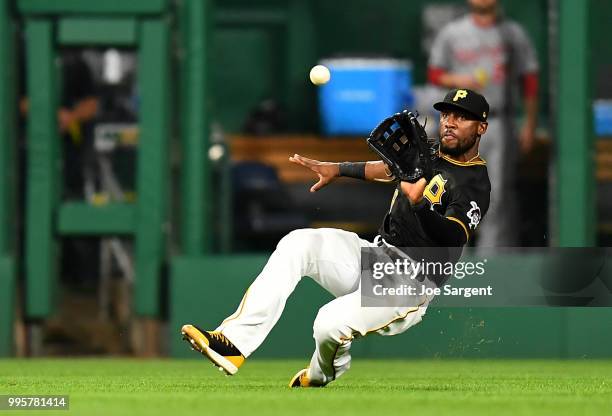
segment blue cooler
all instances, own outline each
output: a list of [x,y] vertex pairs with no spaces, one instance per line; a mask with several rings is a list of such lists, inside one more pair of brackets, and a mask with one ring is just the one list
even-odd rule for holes
[[322,131],[325,135],[368,135],[383,119],[412,105],[412,66],[409,61],[392,59],[369,59],[346,58],[325,60],[320,63],[327,66],[331,73],[331,80],[319,88],[319,103]]
[[596,100],[593,105],[593,110],[595,129],[594,128],[596,136],[612,136],[612,100],[605,100]]

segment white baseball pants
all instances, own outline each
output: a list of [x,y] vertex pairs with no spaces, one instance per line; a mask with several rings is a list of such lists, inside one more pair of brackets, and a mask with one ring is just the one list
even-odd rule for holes
[[309,366],[308,375],[313,385],[324,385],[332,381],[349,369],[351,359],[349,351],[352,340],[356,337],[376,332],[382,335],[393,335],[401,333],[420,322],[427,308],[429,299],[424,298],[418,307],[361,307],[360,281],[361,269],[361,247],[375,247],[375,244],[359,238],[358,234],[336,229],[300,229],[290,233],[281,240],[262,271],[248,289],[235,313],[230,316],[217,328],[247,357],[259,347],[280,317],[287,300],[303,276],[309,276],[337,298],[320,307],[313,326],[315,350]]

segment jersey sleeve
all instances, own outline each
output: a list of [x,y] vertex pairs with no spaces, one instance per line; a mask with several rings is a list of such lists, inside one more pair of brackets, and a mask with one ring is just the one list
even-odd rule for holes
[[535,49],[531,41],[522,27],[516,23],[512,23],[510,27],[510,31],[512,35],[513,48],[513,52],[515,55],[515,63],[518,75],[523,75],[539,72],[539,66]]
[[489,208],[489,193],[469,186],[455,188],[450,196],[450,201],[444,214],[446,218],[459,224],[463,229],[468,240],[471,238]]
[[432,45],[430,52],[429,62],[428,64],[430,68],[437,68],[446,70],[450,70],[452,65],[452,55],[450,39],[450,26],[447,26],[439,32]]
[[456,222],[442,216],[433,210],[429,209],[429,203],[423,201],[416,205],[414,210],[423,228],[432,239],[442,246],[455,247],[461,247],[468,242],[468,236],[465,235],[461,227],[458,226]]

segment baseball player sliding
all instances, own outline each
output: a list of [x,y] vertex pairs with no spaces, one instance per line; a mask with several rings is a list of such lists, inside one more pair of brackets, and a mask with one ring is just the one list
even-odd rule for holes
[[479,141],[487,130],[488,103],[482,95],[467,89],[455,89],[433,107],[440,111],[439,140],[429,140],[413,114],[406,112],[389,117],[376,127],[367,141],[383,161],[332,163],[313,160],[295,154],[290,161],[312,170],[320,179],[310,190],[314,193],[341,176],[373,181],[397,181],[397,186],[391,204],[379,230],[380,235],[372,242],[361,239],[357,234],[338,229],[302,229],[293,231],[281,239],[262,271],[248,289],[234,314],[228,317],[213,331],[207,331],[190,324],[183,325],[181,332],[185,340],[227,374],[234,375],[245,361],[263,342],[282,314],[286,301],[304,275],[308,276],[334,295],[335,299],[321,307],[313,325],[315,350],[308,367],[297,372],[289,383],[289,387],[322,387],[336,379],[349,369],[351,359],[349,351],[354,339],[376,332],[382,335],[396,335],[421,322],[431,299],[423,296],[416,306],[362,307],[360,293],[361,247],[400,247],[403,255],[419,261],[419,247],[449,247],[455,253],[468,242],[489,207],[490,184],[485,161],[479,157]]

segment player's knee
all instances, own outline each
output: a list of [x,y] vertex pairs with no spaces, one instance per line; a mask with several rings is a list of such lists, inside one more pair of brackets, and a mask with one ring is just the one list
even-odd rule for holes
[[336,338],[334,335],[335,330],[334,326],[326,316],[326,315],[319,312],[313,324],[313,335],[314,339],[318,342],[322,342]]
[[281,239],[276,248],[280,250],[285,250],[290,253],[293,253],[297,255],[302,255],[311,252],[322,244],[321,236],[319,230],[315,229],[299,229],[290,232]]
[[350,332],[345,324],[338,319],[337,314],[326,308],[322,307],[319,311],[315,319],[313,326],[313,336],[318,342],[333,341],[338,343],[342,342],[350,337]]

